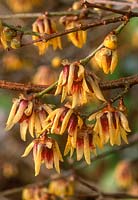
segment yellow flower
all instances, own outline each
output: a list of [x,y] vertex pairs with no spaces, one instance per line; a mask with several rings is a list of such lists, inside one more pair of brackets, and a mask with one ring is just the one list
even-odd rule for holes
[[115,50],[117,47],[117,36],[115,34],[111,33],[109,34],[105,37],[105,38],[103,43],[105,47],[110,48],[108,49]]
[[117,50],[116,52],[116,50],[112,50],[106,47],[101,48],[98,52],[97,50],[97,53],[95,55],[95,59],[100,68],[102,68],[105,74],[108,74],[110,71],[111,75],[114,71],[118,62]]
[[74,113],[73,109],[67,108],[69,107],[64,106],[64,107],[59,108],[51,112],[48,116],[45,122],[45,126],[44,130],[48,129],[50,133],[59,134],[61,135],[67,131],[70,136],[72,137],[72,141],[73,141],[75,145],[76,141],[77,132],[78,128],[81,128],[83,124],[83,122],[79,115],[75,113]]
[[132,186],[133,179],[132,175],[131,166],[129,162],[127,161],[121,161],[117,166],[115,172],[115,178],[118,186],[125,189],[130,188],[131,184]]
[[103,101],[105,101],[105,100],[101,92],[97,81],[93,75],[86,75],[86,73],[84,67],[78,62],[71,63],[71,64],[66,61],[64,64],[63,69],[60,74],[59,77],[57,88],[55,92],[55,96],[56,95],[62,94],[61,101],[62,103],[68,95],[71,95],[72,97],[72,108],[76,107],[77,106],[82,105],[88,102],[88,94],[91,95],[95,94],[95,96],[99,99]]
[[[46,15],[43,15],[41,16],[33,23],[32,28],[34,32],[40,33],[41,36],[44,36],[46,34],[52,34],[57,32],[56,24],[53,20],[48,18]],[[52,45],[54,50],[56,50],[58,48],[62,49],[60,37],[55,37],[57,38],[54,38],[46,42],[45,40],[44,40],[40,42],[34,43],[34,45],[38,47],[39,51],[40,56],[41,55],[44,54],[47,49],[49,45]],[[42,37],[37,36],[32,36],[33,41],[34,40],[36,40]]]
[[57,180],[51,181],[48,188],[48,192],[51,194],[53,194],[59,197],[64,198],[64,200],[67,200],[68,199],[67,196],[73,196],[74,194],[74,186],[73,181],[64,179],[59,179]]
[[84,153],[84,155],[85,159],[88,165],[89,164],[91,163],[90,156],[91,151],[95,153],[96,153],[96,149],[93,143],[93,137],[92,133],[89,133],[89,130],[85,128],[78,131],[77,134],[76,142],[74,145],[74,141],[73,141],[71,136],[69,134],[66,145],[64,152],[64,155],[67,155],[70,151],[70,156],[72,156],[75,148],[76,152],[77,159],[78,161],[82,159]]
[[106,144],[110,139],[110,144],[113,145],[115,144],[120,145],[121,143],[121,138],[127,143],[128,143],[127,136],[127,132],[131,132],[130,128],[129,127],[128,121],[124,113],[113,107],[109,104],[108,105],[108,106],[101,111],[98,112],[94,114],[89,117],[89,120],[91,120],[95,119],[96,121],[94,128],[95,134],[96,132],[99,136],[102,144]]
[[51,138],[46,136],[45,133],[39,138],[32,141],[27,147],[23,155],[21,156],[23,157],[27,156],[33,148],[33,153],[35,168],[35,175],[36,177],[39,173],[41,165],[41,163],[45,163],[46,168],[51,169],[53,168],[53,164],[58,173],[60,173],[59,161],[63,161],[63,160],[58,144],[55,140]]
[[[86,43],[87,33],[88,32],[84,31],[80,30],[82,31],[73,32],[68,34],[67,36],[68,38],[74,45],[75,46],[79,48],[83,48],[81,47]],[[66,25],[66,30],[74,28],[81,25],[81,24],[75,21],[71,21],[73,22],[68,22]]]
[[7,121],[6,124],[6,129],[7,131],[11,129],[16,123],[19,123],[20,125],[20,131],[21,139],[25,141],[26,139],[26,134],[28,129],[30,134],[33,138],[35,132],[37,138],[44,127],[44,120],[45,120],[47,116],[52,110],[48,105],[44,104],[42,104],[42,105],[34,101],[29,100],[22,95],[20,95],[19,99],[15,99],[13,100],[13,104]]
[[22,200],[43,200],[41,199],[48,200],[55,200],[55,198],[50,198],[50,196],[48,192],[48,189],[45,187],[39,188],[41,187],[36,186],[34,187],[24,188],[22,192]]

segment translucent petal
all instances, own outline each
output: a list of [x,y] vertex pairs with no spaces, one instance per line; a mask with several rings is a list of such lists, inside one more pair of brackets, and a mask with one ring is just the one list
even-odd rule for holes
[[131,132],[131,131],[129,127],[128,121],[125,115],[121,112],[119,112],[120,120],[121,120],[121,124],[125,131],[130,132]]
[[12,107],[7,121],[6,124],[6,129],[7,131],[11,129],[14,124],[13,125],[13,120],[17,110],[20,100],[18,99],[14,99]]
[[28,127],[30,135],[34,138],[34,134],[35,120],[35,115],[34,110],[30,118],[28,124],[29,122],[29,127]]
[[110,71],[111,75],[114,71],[116,67],[118,62],[118,57],[117,52],[118,51],[114,50],[112,52],[112,57],[110,69]]
[[92,84],[92,88],[96,97],[101,100],[104,101],[106,101],[105,98],[104,98],[99,86],[99,85],[96,79],[94,81],[91,77]]
[[23,100],[22,100],[19,105],[18,109],[13,120],[13,124],[15,124],[21,119],[26,108],[28,104],[28,102]]
[[68,80],[67,84],[68,90],[68,94],[72,93],[71,92],[74,79],[74,71],[75,69],[74,64],[70,64],[69,71]]
[[64,133],[66,129],[70,118],[73,112],[73,110],[71,109],[69,109],[64,118],[62,122],[61,129],[60,130],[60,134],[63,134]]
[[20,135],[22,140],[25,141],[26,141],[26,135],[28,127],[28,123],[25,119],[21,124],[20,122]]
[[32,112],[33,108],[33,104],[31,100],[30,102],[29,100],[28,105],[24,112],[26,114],[24,115],[30,116]]
[[41,157],[42,149],[42,145],[40,144],[38,144],[37,149],[36,156],[34,160],[35,166],[35,175],[36,177],[39,173],[41,164]]
[[53,124],[51,128],[51,133],[57,132],[56,131],[56,130],[58,126],[59,120],[61,115],[64,110],[64,108],[60,108],[56,114],[56,115],[54,119]]
[[53,146],[53,151],[54,161],[54,165],[57,172],[60,173],[59,161],[59,157],[57,151],[56,152],[56,148],[57,147]]
[[85,134],[84,137],[84,156],[87,163],[88,164],[92,163],[91,162],[90,157],[90,150],[89,141],[88,134]]
[[22,157],[26,157],[30,152],[32,149],[34,145],[34,141],[32,141],[26,148],[24,153],[23,153]]

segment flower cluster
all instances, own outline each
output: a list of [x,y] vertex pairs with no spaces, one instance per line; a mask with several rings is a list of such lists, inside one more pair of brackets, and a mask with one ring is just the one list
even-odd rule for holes
[[32,187],[24,188],[22,192],[22,199],[25,200],[54,200],[62,198],[63,200],[67,200],[71,198],[70,197],[74,195],[74,178],[70,177],[68,177],[68,179],[58,177],[57,180],[51,180],[48,186],[49,187],[38,187],[37,185],[34,187]]
[[67,96],[72,96],[72,108],[73,108],[79,105],[82,105],[88,102],[88,96],[92,96],[93,94],[99,99],[103,101],[105,101],[104,97],[103,96],[99,87],[98,82],[94,76],[95,75],[86,75],[86,72],[83,65],[78,62],[71,63],[71,64],[67,61],[66,60],[63,64],[63,69],[60,74],[59,77],[57,88],[55,92],[55,96],[56,95],[62,94],[61,101],[62,102],[64,101]]
[[7,27],[4,27],[2,24],[2,22],[0,22],[0,40],[2,45],[4,49],[8,50],[9,48],[16,49],[21,47],[21,43],[22,35],[21,33],[17,31]]
[[121,143],[121,137],[124,141],[124,142],[128,143],[127,136],[127,132],[129,132],[131,131],[128,124],[128,121],[125,114],[117,108],[114,107],[109,103],[107,107],[106,107],[102,110],[90,116],[89,119],[90,121],[95,119],[96,121],[95,125],[94,126],[94,132],[98,135],[100,139],[102,144],[106,144],[109,140],[111,145],[120,145]]
[[23,157],[27,156],[33,148],[33,155],[35,167],[35,176],[37,176],[39,174],[41,163],[45,163],[46,168],[50,169],[53,168],[53,164],[58,173],[59,171],[60,173],[59,162],[59,161],[63,161],[63,159],[57,142],[53,139],[49,137],[44,133],[40,138],[34,140],[29,144],[24,153],[22,156]]
[[108,74],[110,71],[111,75],[114,71],[116,67],[118,61],[117,50],[116,51],[117,47],[117,37],[114,33],[110,33],[110,34],[106,36],[103,43],[103,47],[98,51],[97,52],[95,55],[95,57],[96,61],[99,66],[99,67],[103,69],[104,73]]
[[[46,35],[46,34],[51,35],[49,34],[56,33],[57,31],[56,24],[53,20],[49,19],[46,15],[43,15],[41,16],[33,23],[32,28],[34,32],[39,33],[39,36],[32,36],[33,41],[34,40],[37,40]],[[47,49],[49,45],[52,45],[54,50],[56,50],[58,48],[62,49],[60,37],[57,37],[52,39],[48,41],[44,40],[46,39],[42,39],[42,41],[41,41],[33,44],[37,46],[39,50],[39,54],[41,55],[44,54]]]
[[29,100],[22,95],[20,95],[19,99],[15,99],[13,100],[13,104],[7,121],[6,124],[6,130],[10,130],[17,122],[20,124],[20,132],[22,140],[26,141],[26,134],[28,129],[30,134],[33,138],[34,136],[34,132],[36,135],[36,137],[38,137],[44,127],[44,121],[45,119],[52,110],[49,106],[45,104],[41,104],[35,100],[34,101],[30,100]]

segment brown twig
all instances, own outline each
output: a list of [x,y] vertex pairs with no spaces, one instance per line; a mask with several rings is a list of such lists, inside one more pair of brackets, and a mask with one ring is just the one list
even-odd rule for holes
[[138,8],[138,3],[134,2],[130,2],[120,1],[104,0],[85,0],[85,2],[103,4],[107,5],[120,6],[128,6],[134,8]]
[[[37,85],[29,83],[23,84],[24,83],[9,82],[4,80],[0,80],[0,88],[2,89],[13,90],[17,91],[30,93],[34,92],[35,93],[40,92],[45,89],[49,87],[49,85]],[[101,89],[101,90],[105,90],[121,88],[125,88],[126,85],[129,85],[131,87],[138,84],[138,74],[130,76],[121,78],[116,80],[106,81],[99,81],[99,85]],[[50,92],[51,94],[51,91]]]

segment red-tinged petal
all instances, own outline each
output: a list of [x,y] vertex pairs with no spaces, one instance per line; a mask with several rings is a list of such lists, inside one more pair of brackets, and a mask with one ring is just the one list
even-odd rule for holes
[[83,155],[84,147],[84,143],[83,138],[77,138],[77,144],[76,149],[77,159],[78,161],[82,159]]
[[60,117],[65,108],[59,108],[61,109],[57,109],[56,115],[54,119],[53,124],[51,128],[51,133],[55,133],[57,130],[59,122]]
[[87,163],[88,164],[92,163],[91,162],[90,157],[90,150],[89,139],[88,134],[85,134],[84,137],[84,156]]
[[46,168],[48,169],[52,169],[53,167],[54,160],[53,157],[53,150],[52,149],[44,148],[43,152],[42,153]]
[[71,138],[68,134],[67,142],[64,150],[64,156],[66,156],[69,152],[71,149]]
[[24,100],[21,100],[20,104],[19,105],[18,109],[13,120],[13,124],[16,124],[22,117],[24,112],[28,105],[28,101]]

